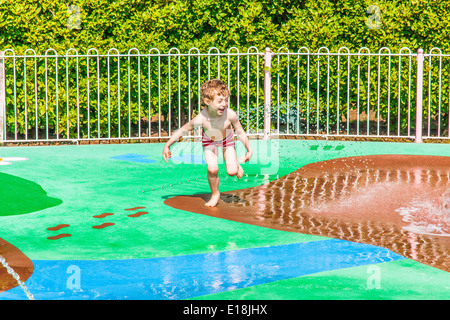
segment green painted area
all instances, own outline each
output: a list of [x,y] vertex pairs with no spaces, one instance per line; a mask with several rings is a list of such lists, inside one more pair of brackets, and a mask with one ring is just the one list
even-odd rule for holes
[[[163,202],[167,197],[188,193],[209,193],[205,166],[197,164],[167,164],[161,160],[162,144],[128,145],[117,145],[5,148],[0,149],[1,156],[26,156],[29,160],[0,168],[9,174],[32,181],[42,186],[50,197],[62,199],[63,203],[59,206],[21,216],[20,220],[12,217],[3,217],[0,226],[0,236],[18,247],[32,259],[111,259],[144,258],[210,252],[315,240],[321,237],[278,231],[185,212],[168,207]],[[229,190],[256,186],[269,179],[275,179],[277,174],[286,174],[293,169],[277,167],[272,175],[259,175],[259,164],[247,164],[246,169],[249,176],[239,181],[224,174],[221,180],[221,190]],[[129,153],[142,154],[159,162],[149,164],[115,160],[109,158]],[[144,206],[150,214],[137,218],[129,218],[126,208]],[[46,239],[59,233],[67,233],[73,236],[53,241]],[[114,226],[98,230],[91,227],[106,222],[113,222]],[[58,232],[46,229],[61,224],[71,225]],[[106,212],[115,214],[102,219],[92,217]],[[186,152],[187,148],[178,150]]]
[[19,215],[33,212],[60,205],[63,201],[50,197],[48,197],[45,191],[37,184],[31,181],[0,172],[0,185],[2,186],[0,189],[0,216]]
[[[0,148],[0,157],[25,157],[30,159],[0,167],[0,183],[28,189],[39,195],[39,209],[16,210],[22,214],[0,216],[0,237],[10,242],[32,259],[47,260],[82,259],[135,259],[214,252],[319,240],[327,238],[269,229],[182,211],[163,205],[166,198],[178,195],[210,192],[206,176],[206,166],[202,164],[174,163],[166,164],[161,157],[163,144],[149,144],[105,145]],[[328,272],[222,294],[225,299],[335,299],[352,298],[356,299],[433,298],[432,292],[441,297],[444,289],[448,290],[448,273],[408,260],[380,265],[382,272],[382,290],[366,290],[364,286],[368,276],[366,267]],[[254,155],[251,162],[243,165],[246,175],[240,180],[227,176],[223,162],[220,166],[220,191],[227,191],[254,187],[278,178],[310,163],[344,157],[381,154],[401,154],[450,156],[450,148],[444,144],[426,144],[402,143],[281,140],[252,140]],[[172,148],[173,156],[188,154],[202,155],[201,143],[177,143]],[[111,159],[126,154],[138,154],[157,161],[151,164]],[[149,214],[134,218],[128,216],[131,212],[124,209],[143,206]],[[46,239],[61,233],[68,233],[72,236],[56,240]],[[9,212],[7,201],[0,202],[0,213]],[[102,229],[91,228],[109,221],[115,225]],[[71,225],[59,231],[46,230],[60,224]],[[237,143],[238,157],[244,153],[243,145]],[[108,212],[113,214],[101,219],[93,217]]]
[[278,281],[246,288],[199,297],[191,300],[207,300],[211,299],[220,300],[390,300],[441,299],[448,300],[450,288],[450,274],[446,272],[413,261],[403,260],[373,265],[323,272],[291,279]]

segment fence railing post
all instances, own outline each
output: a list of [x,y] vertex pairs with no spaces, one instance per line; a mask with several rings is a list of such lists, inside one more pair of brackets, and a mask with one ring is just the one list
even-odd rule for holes
[[6,138],[6,94],[5,85],[6,87],[5,72],[4,51],[0,51],[0,143],[3,143]]
[[417,56],[417,77],[416,100],[416,114],[415,143],[422,143],[423,141],[422,137],[423,121],[423,66],[424,58],[423,49],[418,49]]
[[269,48],[267,46],[264,56],[264,139],[266,140],[270,139],[271,133],[271,62],[272,54]]

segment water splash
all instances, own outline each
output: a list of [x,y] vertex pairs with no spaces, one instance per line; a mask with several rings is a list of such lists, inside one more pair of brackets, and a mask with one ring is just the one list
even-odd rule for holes
[[21,281],[20,277],[12,267],[10,267],[5,258],[1,255],[0,256],[0,263],[3,267],[7,269],[7,271],[17,282],[20,287],[25,293],[30,300],[35,300],[34,296],[33,296],[27,288],[23,281]]
[[442,204],[444,213],[446,216],[448,221],[449,219],[450,221],[450,187],[442,196]]
[[400,208],[396,210],[399,214],[403,216],[403,221],[408,222],[408,226],[404,227],[405,230],[415,233],[450,237],[450,188],[440,197],[436,197],[429,199],[423,197],[414,199],[409,206]]

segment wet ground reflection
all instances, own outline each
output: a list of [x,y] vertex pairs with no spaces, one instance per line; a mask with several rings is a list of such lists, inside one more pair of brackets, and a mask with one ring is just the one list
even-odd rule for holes
[[210,195],[179,196],[165,200],[167,205],[184,210],[276,229],[324,236],[380,246],[391,250],[406,257],[450,272],[450,223],[445,211],[443,195],[450,187],[450,161],[448,157],[430,156],[378,155],[374,156],[343,158],[310,164],[288,175],[258,187],[223,193],[222,200],[216,208],[208,208],[203,205]]

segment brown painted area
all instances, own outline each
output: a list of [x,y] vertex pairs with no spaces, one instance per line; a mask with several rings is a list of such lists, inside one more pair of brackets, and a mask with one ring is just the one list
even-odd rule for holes
[[385,247],[406,257],[450,272],[450,236],[424,234],[407,230],[409,224],[397,210],[410,206],[415,200],[424,198],[439,201],[446,190],[450,188],[450,157],[393,155],[378,155],[371,156],[343,158],[309,164],[281,178],[258,187],[221,193],[221,200],[216,207],[209,208],[204,205],[210,198],[211,194],[201,194],[169,198],[164,202],[169,206],[187,211],[275,229],[324,236]]
[[145,209],[145,207],[135,207],[126,209],[124,210],[131,211],[141,209]]
[[99,215],[95,215],[92,217],[97,218],[104,218],[111,215],[114,215],[114,213],[103,213]]
[[46,229],[52,231],[57,231],[63,228],[69,227],[71,225],[67,224],[61,224],[54,227],[50,227]]
[[132,214],[128,215],[128,217],[140,217],[140,216],[148,214],[148,212],[142,211]]
[[[0,253],[5,259],[7,264],[18,274],[21,281],[24,282],[33,274],[34,268],[32,261],[26,256],[17,248],[11,244],[0,238]],[[8,273],[7,269],[0,263],[0,292],[6,291],[18,286],[17,280],[13,278],[13,276]]]
[[106,228],[106,227],[115,225],[115,223],[103,223],[103,224],[95,226],[94,226],[91,228],[97,229],[101,229]]
[[49,237],[46,239],[53,240],[57,240],[63,238],[73,236],[70,234],[57,234],[59,235]]

